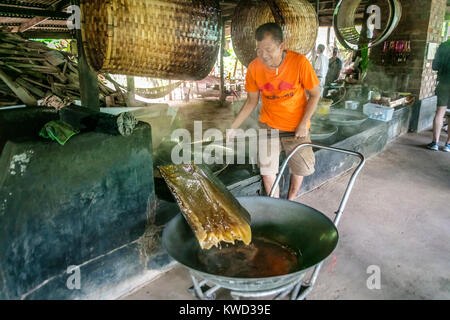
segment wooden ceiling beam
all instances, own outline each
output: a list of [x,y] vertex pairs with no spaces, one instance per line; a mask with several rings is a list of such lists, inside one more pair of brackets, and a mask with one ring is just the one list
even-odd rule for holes
[[2,14],[10,15],[31,16],[29,17],[43,16],[51,18],[69,18],[70,15],[67,13],[59,11],[26,8],[22,8],[10,6],[1,5],[0,8],[0,16],[2,16]]

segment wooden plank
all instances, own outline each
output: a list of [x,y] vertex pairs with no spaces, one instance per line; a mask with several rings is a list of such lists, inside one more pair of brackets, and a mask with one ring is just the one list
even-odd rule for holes
[[21,77],[29,82],[42,87],[47,89],[51,90],[51,87],[38,82],[29,78],[25,76],[23,76]]
[[10,88],[23,103],[29,106],[37,106],[37,101],[26,89],[19,85],[14,81],[5,73],[1,70],[0,71],[0,79],[4,81],[6,85]]
[[11,43],[0,43],[0,48],[9,49],[13,49],[17,46]]
[[28,57],[41,57],[41,55],[37,53],[33,53],[16,50],[8,49],[4,49],[0,48],[0,54],[12,55]]
[[41,23],[46,21],[50,19],[49,18],[44,16],[36,16],[28,21],[21,24],[18,30],[19,33],[22,33],[36,26]]
[[55,50],[45,53],[44,55],[46,59],[50,64],[54,66],[58,66],[66,62],[66,60],[63,55],[59,52]]
[[14,67],[7,64],[3,64],[6,65],[4,66],[20,74],[23,74],[23,71],[19,69]]
[[60,70],[57,68],[50,66],[44,66],[32,64],[23,63],[13,62],[7,61],[9,62],[5,62],[5,64],[10,66],[24,68],[28,68],[36,71],[40,71],[46,73],[58,73]]
[[45,92],[36,87],[32,84],[28,82],[22,77],[16,79],[16,82],[23,87],[29,91],[33,94],[38,97],[43,97],[45,96]]
[[40,62],[47,60],[44,58],[26,57],[11,57],[3,56],[2,59],[11,60],[29,61],[42,61]]

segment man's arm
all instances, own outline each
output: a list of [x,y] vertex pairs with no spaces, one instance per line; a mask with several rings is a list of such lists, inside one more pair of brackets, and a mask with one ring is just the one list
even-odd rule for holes
[[317,86],[312,89],[306,91],[308,92],[310,97],[308,101],[306,106],[306,110],[302,120],[296,129],[295,134],[296,138],[302,138],[307,136],[309,129],[308,130],[308,125],[317,108],[320,98],[320,88],[318,84]]
[[232,129],[236,129],[240,127],[245,120],[249,117],[254,110],[258,103],[259,99],[260,92],[256,92],[248,92],[248,96],[246,101],[245,103],[238,114],[232,125]]
[[251,114],[253,112],[257,105],[259,100],[260,92],[258,91],[256,92],[248,92],[247,100],[241,109],[234,121],[231,127],[231,131],[227,132],[227,140],[231,140],[234,137],[235,133],[235,129],[238,129],[243,123]]

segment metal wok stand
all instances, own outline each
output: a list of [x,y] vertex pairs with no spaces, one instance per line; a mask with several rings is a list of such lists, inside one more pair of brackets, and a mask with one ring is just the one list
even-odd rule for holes
[[[249,292],[241,291],[230,291],[232,298],[238,300],[241,298],[260,298],[275,295],[274,300],[280,300],[290,294],[290,300],[304,300],[314,287],[320,271],[325,260],[316,265],[311,275],[307,280],[303,280],[306,272],[301,274],[299,278],[288,284],[278,288],[264,291],[253,291]],[[269,196],[273,197],[289,161],[297,151],[305,147],[310,147],[332,151],[354,156],[359,158],[360,162],[351,177],[337,211],[335,212],[336,216],[333,222],[337,228],[345,208],[356,179],[365,164],[365,157],[360,153],[352,151],[318,144],[305,143],[297,146],[288,156],[283,163],[280,171],[275,181]],[[193,295],[202,300],[214,300],[216,296],[215,292],[221,288],[221,286],[213,284],[210,286],[207,280],[199,280],[196,274],[190,270],[191,278],[193,282],[193,286],[189,290]]]

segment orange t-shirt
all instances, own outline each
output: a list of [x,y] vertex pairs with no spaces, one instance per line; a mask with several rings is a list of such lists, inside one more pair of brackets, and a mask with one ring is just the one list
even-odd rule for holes
[[270,127],[284,131],[294,131],[301,121],[306,110],[307,98],[305,90],[310,90],[320,84],[320,82],[310,62],[304,55],[291,51],[287,51],[285,59],[278,69],[278,75],[276,75],[276,70],[267,68],[259,57],[250,63],[247,73],[245,89],[249,92],[254,92],[261,91],[262,97],[262,105],[260,121],[270,126]]

